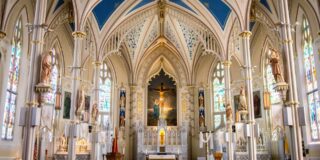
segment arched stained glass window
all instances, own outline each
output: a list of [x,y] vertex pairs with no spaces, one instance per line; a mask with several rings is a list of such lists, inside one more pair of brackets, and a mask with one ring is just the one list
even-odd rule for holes
[[224,66],[220,63],[219,62],[217,66],[215,69],[213,77],[213,99],[214,105],[213,103],[214,119],[214,128],[218,128],[223,120],[225,123],[225,109],[224,105],[225,99],[225,90],[224,71]]
[[55,102],[55,94],[57,90],[57,87],[59,75],[59,71],[58,66],[59,66],[58,61],[58,56],[55,49],[53,48],[50,53],[51,53],[52,60],[50,61],[52,61],[52,65],[51,78],[50,83],[52,88],[52,92],[48,93],[47,95],[47,99],[48,99],[50,103],[54,104]]
[[102,128],[106,129],[106,128],[110,127],[111,121],[110,117],[111,113],[111,103],[112,85],[112,78],[110,70],[106,62],[103,62],[100,69],[100,81],[99,87],[100,85],[99,100],[99,108],[100,112],[99,112],[101,117],[99,120]]
[[[271,104],[281,103],[279,102],[281,102],[281,98],[280,97],[279,92],[278,92],[274,89],[276,82],[273,75],[272,70],[271,64],[269,63],[269,59],[267,59],[267,64],[265,70],[266,86],[268,90],[270,93],[270,98]],[[268,56],[269,55],[271,51],[269,50]]]
[[304,67],[305,75],[306,88],[307,94],[307,98],[310,116],[311,135],[311,139],[314,141],[319,141],[320,139],[320,108],[319,104],[318,87],[316,76],[316,72],[314,56],[313,47],[313,42],[312,37],[310,31],[310,26],[308,21],[306,17],[303,17],[302,30],[302,43]]
[[6,98],[4,112],[2,129],[1,138],[5,140],[13,140],[13,136],[15,117],[16,108],[17,100],[17,91],[19,82],[20,70],[20,61],[22,53],[22,20],[20,19],[16,22],[15,26],[14,33],[12,40],[11,57],[10,59],[8,80],[6,92]]

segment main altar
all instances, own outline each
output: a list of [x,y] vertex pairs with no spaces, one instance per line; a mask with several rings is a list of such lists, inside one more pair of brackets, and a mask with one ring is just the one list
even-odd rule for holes
[[137,159],[148,159],[152,160],[165,159],[187,159],[188,156],[187,151],[188,127],[188,123],[183,123],[182,121],[178,121],[179,118],[178,109],[177,89],[175,80],[167,74],[166,74],[162,68],[157,75],[150,79],[148,87],[148,95],[146,111],[146,116],[144,120],[140,119],[136,128],[137,155]]

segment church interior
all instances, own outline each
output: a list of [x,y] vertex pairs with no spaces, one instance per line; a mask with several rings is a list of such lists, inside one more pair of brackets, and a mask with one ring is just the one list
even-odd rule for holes
[[0,0],[0,160],[165,160],[320,160],[320,67],[320,0],[315,0]]

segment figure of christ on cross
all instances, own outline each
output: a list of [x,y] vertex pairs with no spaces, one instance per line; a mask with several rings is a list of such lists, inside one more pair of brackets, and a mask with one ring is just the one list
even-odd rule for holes
[[160,88],[161,89],[153,89],[158,92],[159,92],[159,102],[160,114],[160,118],[165,118],[163,117],[164,115],[164,106],[165,98],[164,94],[172,89],[164,89],[164,84],[162,81]]

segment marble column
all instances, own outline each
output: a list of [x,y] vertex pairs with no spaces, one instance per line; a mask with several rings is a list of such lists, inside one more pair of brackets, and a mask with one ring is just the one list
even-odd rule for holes
[[[99,142],[97,138],[99,137],[99,124],[97,124],[96,120],[92,119],[92,107],[90,107],[90,122],[92,125],[92,135],[91,154],[90,158],[93,160],[98,160],[100,159],[99,150],[100,149]],[[99,84],[100,76],[100,67],[102,63],[99,61],[95,61],[94,64],[94,104],[98,106],[100,106],[99,103],[99,94],[100,82]]]
[[292,117],[293,126],[289,126],[290,130],[291,138],[291,148],[290,148],[292,159],[303,159],[302,146],[301,128],[298,121],[298,114],[297,110],[299,106],[298,105],[298,95],[297,91],[296,72],[295,66],[293,46],[293,42],[291,32],[291,27],[289,13],[289,9],[288,0],[278,0],[279,4],[280,14],[279,12],[281,23],[280,22],[281,28],[281,36],[283,43],[283,48],[287,63],[287,72],[288,76],[287,82],[289,85],[289,99],[287,99],[286,106],[291,108],[291,112],[289,116],[290,117]]
[[28,77],[27,92],[27,101],[28,108],[25,117],[25,126],[23,129],[23,133],[24,137],[23,139],[22,160],[32,160],[33,156],[35,137],[35,129],[33,125],[32,127],[31,120],[32,118],[31,107],[38,107],[38,97],[35,91],[35,87],[37,84],[40,71],[39,72],[40,65],[39,61],[41,60],[41,56],[43,48],[43,42],[45,31],[43,24],[45,23],[46,11],[47,5],[47,1],[37,0],[35,6],[35,11],[34,22],[30,29],[32,29],[32,39],[31,44],[30,61],[30,65]]
[[256,139],[254,131],[255,124],[254,117],[253,95],[252,80],[252,70],[251,61],[250,44],[250,40],[251,32],[249,31],[243,31],[240,35],[242,43],[242,52],[244,59],[244,63],[245,79],[247,98],[247,99],[248,119],[246,127],[250,128],[248,129],[249,133],[247,133],[248,139],[249,159],[252,160],[256,160],[256,153],[257,155],[256,148]]
[[[224,72],[225,90],[225,105],[231,105],[231,82],[230,71],[231,61],[225,61],[223,62],[224,68]],[[228,144],[228,158],[229,160],[233,160],[234,159],[233,156],[234,155],[233,150],[233,144],[232,140],[233,140],[232,134],[232,129],[233,121],[231,120],[227,120],[227,125],[228,141],[227,146]]]
[[69,135],[68,150],[68,159],[71,160],[75,160],[76,158],[76,137],[77,139],[76,130],[78,126],[77,121],[77,119],[75,113],[77,102],[77,92],[80,87],[80,83],[81,77],[80,78],[81,68],[81,60],[83,41],[86,35],[86,33],[81,31],[76,31],[72,33],[72,34],[74,38],[74,51],[73,55],[72,76],[72,93],[71,98],[70,119]]

